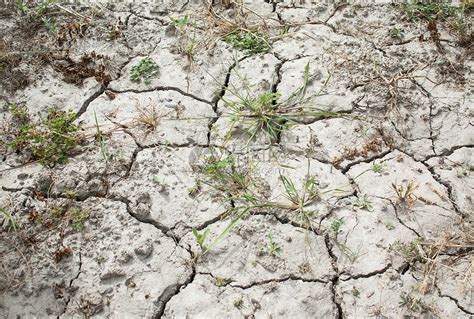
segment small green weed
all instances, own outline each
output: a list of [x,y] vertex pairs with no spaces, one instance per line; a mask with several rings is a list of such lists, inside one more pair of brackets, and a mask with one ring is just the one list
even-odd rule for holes
[[358,208],[361,209],[367,210],[367,211],[371,212],[374,210],[371,202],[368,195],[366,194],[362,195],[364,196],[359,197],[353,201],[353,206]]
[[226,285],[227,285],[228,281],[228,280],[222,277],[216,277],[215,280],[214,284],[218,287],[222,287]]
[[302,224],[304,227],[311,228],[311,219],[314,215],[315,212],[307,209],[306,207],[310,205],[320,198],[320,192],[316,184],[317,180],[317,176],[307,176],[303,183],[301,190],[298,190],[292,180],[280,174],[280,179],[285,189],[287,199],[292,203],[289,207],[283,207],[293,212],[293,222],[296,219],[297,222]]
[[341,218],[335,219],[331,224],[330,228],[334,235],[335,236],[337,236],[341,231],[340,229],[343,224],[344,224],[344,220],[342,216]]
[[243,303],[243,299],[241,298],[237,299],[236,298],[233,302],[233,304],[235,307],[240,309],[242,307]]
[[73,229],[78,230],[82,229],[86,221],[90,215],[90,212],[77,207],[72,207],[74,208],[69,209],[67,213],[68,214],[70,218],[70,222]]
[[16,221],[15,220],[11,214],[3,208],[0,208],[0,212],[2,216],[3,215],[4,218],[12,229],[16,231],[17,227]]
[[378,163],[374,163],[371,168],[371,170],[375,173],[381,173],[385,170],[385,166],[382,164]]
[[256,186],[248,170],[248,169],[235,165],[235,159],[231,156],[224,156],[216,154],[213,154],[206,158],[203,168],[202,167],[204,173],[207,177],[207,179],[202,181],[220,193],[226,194],[231,199],[238,199],[244,197],[248,192],[251,187]]
[[395,226],[390,222],[385,222],[384,224],[387,229],[390,230],[394,230],[395,228]]
[[173,26],[182,34],[184,33],[185,29],[189,22],[189,18],[188,15],[185,15],[185,16],[178,18],[174,18],[170,16],[169,19],[170,19]]
[[421,298],[416,298],[412,296],[412,295],[405,292],[401,292],[400,297],[399,307],[407,309],[410,313],[416,313],[420,314],[425,313],[430,313],[434,312],[434,308],[431,306],[422,301]]
[[357,298],[360,298],[360,291],[354,287],[353,288],[351,292],[352,295]]
[[271,48],[271,44],[269,43],[268,36],[259,32],[254,32],[241,30],[237,30],[225,36],[224,36],[223,40],[239,50],[241,50],[248,54],[259,54],[268,52]]
[[141,60],[138,64],[132,67],[130,75],[130,80],[134,82],[139,82],[143,79],[145,84],[147,84],[147,85],[151,83],[151,78],[157,76],[158,72],[158,65],[150,58],[146,58]]
[[274,241],[272,235],[270,234],[267,235],[268,241],[268,243],[266,247],[266,252],[272,256],[279,256],[281,252],[281,248],[279,244]]
[[204,243],[209,233],[209,229],[205,229],[203,233],[199,233],[194,227],[192,230],[192,231],[197,243],[201,249],[202,250],[204,251],[208,249]]
[[64,163],[70,155],[74,153],[82,140],[79,131],[81,127],[73,123],[76,117],[76,113],[71,113],[49,108],[47,118],[36,124],[31,124],[23,125],[16,134],[15,138],[6,145],[8,147],[17,151],[22,151],[30,153],[31,159],[38,160],[41,164],[49,166],[54,166],[59,163]]
[[417,262],[424,263],[426,259],[425,252],[422,247],[419,239],[408,242],[403,242],[398,240],[392,245],[391,250],[395,252],[404,258],[407,263],[413,264]]

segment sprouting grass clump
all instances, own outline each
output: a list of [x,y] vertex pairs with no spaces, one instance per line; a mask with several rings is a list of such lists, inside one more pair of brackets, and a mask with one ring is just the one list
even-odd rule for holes
[[278,142],[282,131],[287,128],[293,125],[297,125],[300,121],[306,117],[328,118],[335,117],[341,117],[340,113],[324,110],[313,105],[308,101],[316,95],[306,96],[306,91],[309,79],[309,62],[305,67],[302,86],[298,88],[287,97],[282,98],[280,93],[269,90],[255,94],[252,89],[253,85],[249,84],[238,74],[243,83],[243,88],[238,88],[231,86],[227,89],[233,96],[233,100],[222,99],[226,108],[224,116],[229,117],[232,123],[231,130],[227,133],[226,138],[230,137],[234,128],[238,127],[247,133],[249,137],[248,142],[253,141],[261,132],[269,138],[271,143]]
[[268,52],[272,48],[266,35],[259,32],[254,32],[248,31],[238,30],[226,35],[223,39],[224,41],[230,44],[235,48],[243,51],[249,54],[259,54]]
[[132,67],[130,75],[130,80],[134,82],[139,82],[143,79],[144,83],[146,84],[150,84],[151,80],[151,78],[155,77],[158,73],[158,65],[150,58],[146,58],[141,60],[138,64]]
[[18,152],[29,153],[32,160],[38,160],[42,165],[53,166],[59,163],[64,163],[70,155],[75,152],[82,139],[80,133],[81,126],[73,123],[76,117],[76,114],[52,108],[48,110],[48,114],[46,118],[38,123],[31,123],[21,126],[13,140],[6,144],[10,148]]

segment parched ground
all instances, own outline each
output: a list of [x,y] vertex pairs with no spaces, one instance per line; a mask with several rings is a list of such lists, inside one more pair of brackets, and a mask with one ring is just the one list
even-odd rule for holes
[[471,1],[451,5],[413,4],[405,6],[387,1],[353,1],[329,4],[304,1],[231,1],[172,0],[128,3],[70,5],[62,2],[13,4],[0,6],[0,159],[0,318],[276,318],[385,318],[412,317],[471,318],[474,313],[474,219],[474,132],[472,19],[473,7]]

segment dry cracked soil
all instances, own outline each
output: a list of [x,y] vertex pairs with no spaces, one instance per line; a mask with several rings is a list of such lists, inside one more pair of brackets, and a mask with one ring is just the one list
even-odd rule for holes
[[474,313],[474,218],[474,138],[472,2],[362,1],[169,0],[144,2],[7,1],[0,4],[0,318],[472,318]]

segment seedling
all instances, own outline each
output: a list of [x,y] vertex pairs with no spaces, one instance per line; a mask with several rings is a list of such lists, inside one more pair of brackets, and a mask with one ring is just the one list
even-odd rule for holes
[[243,304],[243,299],[241,298],[237,299],[236,298],[233,302],[233,305],[237,308],[241,308]]
[[398,185],[394,183],[392,183],[392,188],[393,188],[395,192],[397,197],[396,201],[397,205],[403,204],[409,207],[413,206],[416,201],[418,197],[414,194],[415,191],[418,187],[417,183],[416,185],[412,180],[404,185]]
[[11,214],[3,208],[0,208],[0,213],[2,214],[4,218],[13,230],[16,231],[17,227],[16,221],[15,220]]
[[352,295],[357,298],[360,298],[360,291],[354,287],[353,288],[351,292]]
[[285,189],[287,199],[293,204],[286,208],[294,212],[293,220],[295,218],[306,227],[311,227],[311,219],[314,215],[314,211],[309,211],[306,207],[310,205],[320,198],[320,192],[316,184],[317,180],[317,176],[307,176],[303,184],[302,190],[298,191],[295,185],[292,180],[280,174],[280,179]]
[[204,251],[208,249],[204,243],[209,233],[209,229],[205,229],[203,233],[199,233],[194,227],[192,230],[192,231],[197,243],[203,252]]
[[385,168],[383,164],[375,163],[374,163],[371,168],[373,172],[377,173],[381,173],[383,172]]
[[229,281],[224,278],[220,277],[216,277],[215,280],[215,284],[217,287],[221,287],[225,286],[228,282]]
[[404,258],[407,263],[412,264],[417,262],[424,263],[426,259],[426,255],[420,243],[420,239],[418,239],[408,242],[403,242],[398,240],[392,245],[391,249]]
[[196,197],[201,191],[202,186],[201,184],[201,180],[199,178],[195,178],[195,182],[194,186],[188,189],[188,192],[189,196],[194,197]]
[[180,33],[183,34],[186,26],[187,26],[189,21],[188,16],[189,15],[186,15],[180,18],[174,18],[170,16],[169,19],[170,17],[171,22],[176,29],[179,30]]
[[457,169],[457,177],[460,178],[468,177],[469,176],[471,171],[474,170],[474,167],[472,167],[468,164],[465,163],[461,165],[460,168]]
[[399,29],[395,27],[389,30],[389,33],[390,37],[397,39],[401,39],[402,37],[402,31]]
[[147,85],[151,83],[151,78],[157,76],[158,72],[158,65],[150,58],[145,58],[140,61],[139,64],[132,67],[130,76],[130,80],[134,82],[139,82],[143,79],[145,84],[147,84]]
[[395,227],[391,222],[385,222],[385,226],[388,230],[392,230],[396,228]]
[[341,218],[335,219],[331,224],[330,228],[332,232],[333,232],[335,236],[341,232],[340,229],[343,224],[344,224],[344,220],[342,216]]
[[274,241],[272,235],[270,234],[267,235],[268,241],[268,243],[266,249],[267,253],[271,255],[272,256],[279,256],[281,251],[281,248],[279,244]]
[[412,296],[412,295],[402,291],[400,295],[400,299],[399,306],[401,308],[406,308],[409,312],[416,313],[422,313],[433,312],[433,307],[429,305],[428,305],[421,300],[421,298],[416,298]]
[[355,250],[351,248],[345,244],[339,243],[336,242],[336,244],[340,250],[344,257],[345,256],[349,261],[349,262],[353,264],[359,257],[363,255],[362,252],[362,243],[359,243],[359,244]]
[[161,194],[161,192],[165,192],[167,191],[169,186],[163,179],[156,175],[152,176],[152,180],[159,188],[158,190]]
[[67,214],[70,216],[70,220],[72,228],[76,230],[78,230],[82,229],[84,225],[90,214],[89,212],[80,208],[76,207],[69,209]]
[[368,195],[366,194],[362,195],[364,196],[359,197],[353,201],[353,206],[358,208],[361,209],[367,210],[367,211],[371,212],[374,210],[371,202]]
[[255,32],[239,30],[237,30],[225,36],[224,36],[223,40],[228,43],[232,45],[235,49],[241,50],[248,54],[258,54],[265,53],[272,48],[268,40],[268,36],[259,32]]

